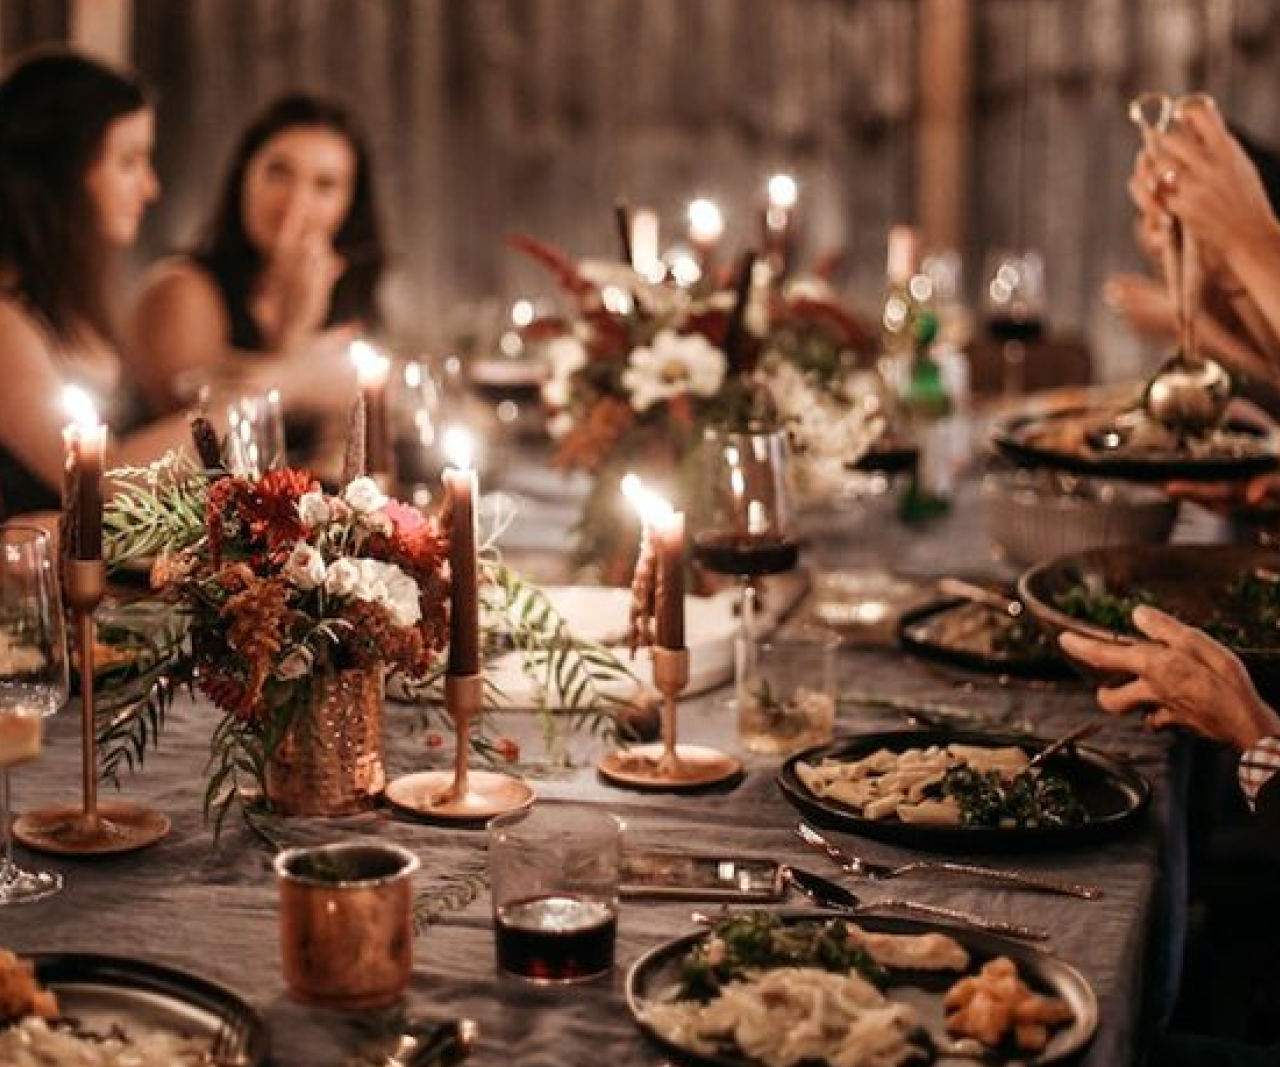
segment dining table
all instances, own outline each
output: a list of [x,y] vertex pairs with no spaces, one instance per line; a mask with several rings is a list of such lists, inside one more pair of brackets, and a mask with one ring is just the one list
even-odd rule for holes
[[[18,852],[19,861],[56,868],[66,880],[63,892],[39,903],[0,909],[0,943],[21,953],[83,951],[144,958],[201,975],[234,990],[263,1014],[276,1067],[327,1067],[353,1061],[381,1023],[376,1013],[340,1013],[295,1002],[286,991],[281,966],[279,889],[271,860],[285,846],[369,837],[398,842],[421,858],[415,881],[417,924],[413,973],[400,1010],[420,1019],[474,1018],[481,1033],[470,1062],[545,1067],[608,1063],[613,1067],[657,1067],[669,1058],[640,1032],[623,995],[628,970],[647,950],[694,929],[689,902],[624,900],[620,907],[615,968],[604,978],[578,985],[536,985],[496,970],[485,828],[415,821],[384,807],[341,819],[287,818],[236,808],[217,832],[202,811],[210,734],[219,717],[207,699],[182,692],[173,702],[157,745],[121,783],[121,796],[161,809],[173,821],[170,835],[151,849],[109,858],[72,859]],[[1152,802],[1140,818],[1108,841],[981,858],[984,862],[1102,887],[1101,899],[1089,900],[924,876],[855,886],[867,901],[890,894],[1049,929],[1044,949],[1079,970],[1098,996],[1097,1032],[1076,1062],[1101,1067],[1131,1064],[1176,972],[1184,798],[1176,743],[1131,721],[1116,720],[1089,743],[1131,764],[1152,786]],[[741,754],[746,769],[738,781],[690,793],[633,791],[607,784],[594,768],[609,742],[563,719],[549,752],[538,713],[519,708],[491,712],[490,730],[520,744],[519,766],[543,807],[589,805],[624,819],[626,847],[766,857],[842,877],[797,837],[798,814],[778,789],[779,758],[741,752],[728,685],[681,703],[680,738]],[[901,708],[917,700],[965,711],[964,725],[1057,737],[1099,714],[1091,688],[1077,680],[1031,682],[959,672],[908,657],[891,644],[843,641],[836,653],[837,733],[843,735],[911,727]],[[830,507],[813,518],[810,568],[885,566],[922,580],[949,572],[982,579],[1010,576],[988,550],[976,481],[962,481],[948,515],[910,529],[871,514],[865,501]],[[80,779],[79,723],[74,703],[48,720],[44,753],[12,775],[16,811],[77,799]],[[441,720],[424,709],[391,700],[386,708],[385,747],[389,777],[451,763],[450,745],[437,743]],[[519,509],[509,554],[553,551],[571,509],[547,486],[509,483],[507,503]],[[836,831],[831,838],[866,859],[898,861],[915,855],[905,848]],[[788,624],[801,630],[816,625],[803,602]]]

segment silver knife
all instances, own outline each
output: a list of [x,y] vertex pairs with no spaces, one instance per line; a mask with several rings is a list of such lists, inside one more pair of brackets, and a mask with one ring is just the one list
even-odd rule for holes
[[1047,940],[1050,935],[1046,929],[994,919],[951,908],[898,899],[884,899],[864,901],[847,888],[812,872],[799,868],[784,865],[783,874],[786,881],[814,903],[821,907],[856,915],[884,912],[891,912],[945,922],[1020,939],[1038,941]]

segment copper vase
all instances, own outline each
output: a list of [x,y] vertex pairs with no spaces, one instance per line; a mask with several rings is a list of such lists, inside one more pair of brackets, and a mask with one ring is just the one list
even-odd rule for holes
[[285,814],[323,816],[350,814],[370,808],[383,791],[386,779],[382,758],[383,676],[380,668],[341,671],[314,676],[307,706],[298,714],[267,763],[265,775],[265,794],[275,809]]

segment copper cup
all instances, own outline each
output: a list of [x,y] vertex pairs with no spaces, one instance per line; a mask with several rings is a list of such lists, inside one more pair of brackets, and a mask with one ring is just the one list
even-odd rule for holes
[[349,1010],[384,1007],[396,1002],[408,983],[412,968],[412,874],[421,866],[415,854],[395,844],[371,842],[288,849],[274,859],[281,892],[281,933],[285,982],[294,998],[326,1007]]

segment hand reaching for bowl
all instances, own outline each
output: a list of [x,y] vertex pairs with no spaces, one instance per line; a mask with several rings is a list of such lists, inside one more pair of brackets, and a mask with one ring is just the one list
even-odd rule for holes
[[1182,726],[1211,739],[1226,743],[1242,753],[1264,736],[1280,733],[1280,716],[1259,697],[1241,660],[1200,630],[1184,624],[1158,609],[1145,606],[1135,609],[1132,620],[1140,634],[1149,640],[1120,644],[1064,632],[1059,643],[1067,654],[1097,669],[1133,677],[1127,682],[1098,689],[1098,703],[1105,712],[1116,715],[1145,711],[1147,724],[1156,727]]
[[1267,472],[1247,481],[1195,482],[1174,481],[1165,484],[1164,489],[1171,497],[1195,503],[1220,514],[1270,513],[1280,509],[1280,472]]

